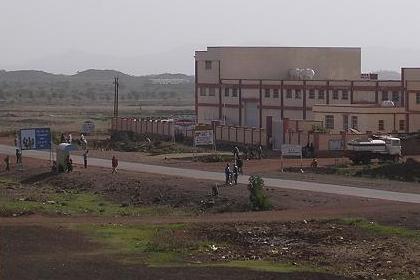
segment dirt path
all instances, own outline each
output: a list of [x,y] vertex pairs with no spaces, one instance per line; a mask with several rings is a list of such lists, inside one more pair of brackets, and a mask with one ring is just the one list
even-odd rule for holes
[[[394,192],[379,190],[364,188],[359,188],[328,184],[324,184],[313,182],[307,182],[270,178],[264,178],[265,185],[269,187],[326,193],[332,194],[352,196],[367,198],[379,199],[400,202],[413,203],[420,204],[420,194]],[[220,181],[224,180],[224,175],[221,173],[178,168],[128,162],[120,162],[119,168],[125,170],[130,171],[164,175],[173,176],[182,176],[187,178]],[[25,156],[39,159],[48,160],[50,157],[50,152],[32,151],[25,151]],[[89,158],[89,165],[100,167],[110,167],[110,161],[105,159]],[[13,155],[15,151],[14,147],[2,145],[0,145],[0,154],[6,154]],[[82,164],[83,160],[81,156],[73,156],[73,163]],[[238,183],[247,184],[249,176],[241,176]]]

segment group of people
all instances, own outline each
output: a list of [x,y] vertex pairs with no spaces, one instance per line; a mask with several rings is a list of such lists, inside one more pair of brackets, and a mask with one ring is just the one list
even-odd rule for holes
[[64,134],[65,133],[62,133],[60,139],[60,143],[66,143],[71,144],[73,140],[72,135],[70,132],[66,137]]
[[[62,133],[60,139],[60,143],[65,143],[72,144],[73,142],[73,138],[71,133],[69,133],[66,137],[64,133]],[[76,141],[85,151],[87,148],[87,140],[84,134],[82,133],[80,136],[79,140],[77,142],[77,138]]]
[[[244,148],[243,155],[244,160],[258,159],[262,159],[264,155],[263,154],[263,149],[262,145],[260,145],[256,147],[254,146],[247,146]],[[238,157],[239,157],[240,152],[238,147],[236,145],[233,150],[233,154],[235,158]]]

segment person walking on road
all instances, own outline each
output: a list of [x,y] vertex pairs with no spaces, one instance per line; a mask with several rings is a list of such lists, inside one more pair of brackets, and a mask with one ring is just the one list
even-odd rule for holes
[[85,170],[87,168],[88,154],[88,152],[90,151],[86,150],[83,155],[84,165]]
[[239,149],[236,145],[233,150],[234,161],[235,159],[236,161],[239,157],[239,152],[240,154]]
[[112,174],[117,173],[118,161],[118,160],[114,155],[112,158]]
[[7,155],[4,160],[6,167],[5,171],[8,171],[6,172],[10,171],[10,159],[9,155]]
[[228,185],[232,182],[230,182],[231,180],[231,172],[229,164],[227,164],[225,168],[225,184]]
[[239,169],[237,165],[235,165],[233,169],[233,176],[234,184],[237,185],[238,183]]
[[262,145],[259,145],[258,148],[257,153],[258,151],[258,159],[261,160],[263,156],[263,149]]
[[17,164],[22,163],[22,154],[20,150],[21,149],[16,149],[16,162]]

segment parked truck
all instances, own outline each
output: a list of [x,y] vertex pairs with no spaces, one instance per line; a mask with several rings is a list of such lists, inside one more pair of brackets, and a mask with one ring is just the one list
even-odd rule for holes
[[356,164],[369,164],[372,159],[385,160],[389,160],[398,161],[401,156],[401,139],[389,136],[375,136],[366,140],[361,140],[359,139],[353,140],[347,143],[346,156]]

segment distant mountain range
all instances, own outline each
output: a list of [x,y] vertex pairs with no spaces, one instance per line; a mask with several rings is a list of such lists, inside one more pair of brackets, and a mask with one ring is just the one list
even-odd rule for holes
[[111,80],[115,77],[119,77],[120,79],[131,80],[141,80],[143,81],[153,79],[185,79],[186,82],[194,82],[194,77],[179,73],[175,74],[167,73],[151,75],[139,76],[134,76],[123,73],[119,71],[113,70],[103,70],[89,69],[84,71],[78,72],[73,75],[53,74],[42,71],[32,70],[26,70],[10,71],[0,70],[0,80],[7,81],[31,81],[48,79],[53,80],[77,80],[79,79],[97,81]]
[[25,101],[39,103],[47,103],[51,104],[60,103],[85,103],[86,100],[98,102],[108,102],[113,98],[114,90],[113,82],[115,77],[119,77],[120,85],[120,96],[122,102],[126,101],[130,102],[151,99],[166,102],[182,101],[192,105],[194,84],[194,77],[182,74],[173,74],[167,73],[154,75],[138,76],[134,76],[113,70],[100,70],[90,69],[71,75],[53,74],[41,71],[30,70],[12,71],[0,70],[0,100],[8,102],[16,102]]

